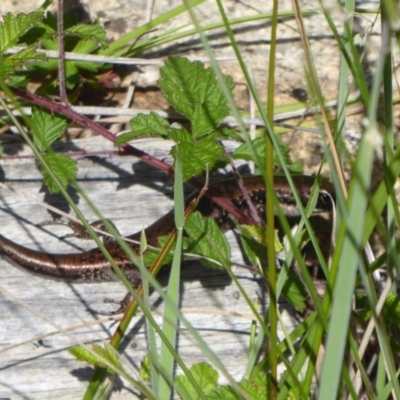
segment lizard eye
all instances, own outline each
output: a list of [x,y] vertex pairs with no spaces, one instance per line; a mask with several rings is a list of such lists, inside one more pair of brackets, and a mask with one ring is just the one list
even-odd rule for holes
[[333,199],[331,195],[328,192],[322,191],[319,194],[319,201],[322,206],[327,209],[331,209],[333,206]]

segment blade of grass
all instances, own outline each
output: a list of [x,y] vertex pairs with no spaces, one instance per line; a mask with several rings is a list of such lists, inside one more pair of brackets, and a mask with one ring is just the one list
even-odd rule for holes
[[[282,155],[280,152],[277,141],[272,132],[263,109],[260,99],[253,86],[246,67],[244,63],[230,27],[229,22],[225,15],[222,14],[223,19],[226,24],[228,36],[229,36],[236,55],[238,59],[251,91],[257,103],[260,112],[268,131],[271,135],[271,139],[274,144],[278,156],[282,164],[283,169],[287,175],[290,184],[292,188],[297,201],[297,203],[303,215],[304,215],[304,209],[299,198],[289,174]],[[243,137],[246,143],[250,142],[245,131],[242,127],[240,119],[238,123],[244,136]],[[282,212],[280,208],[274,192],[274,196],[273,198],[282,219],[283,219]],[[299,251],[295,251],[296,259],[299,263],[303,262]],[[313,234],[309,221],[306,219],[305,223],[312,237]],[[290,229],[287,229],[286,233],[290,236]],[[318,307],[320,303],[317,299],[316,306]],[[203,44],[207,45],[205,37]],[[233,107],[233,113],[235,116],[235,110]],[[221,6],[221,13],[223,13],[223,9]],[[218,69],[216,66],[217,74],[218,76]],[[324,263],[323,258],[320,263]],[[316,299],[319,297],[315,294]],[[251,149],[251,144],[248,145]],[[227,101],[230,105],[231,102]]]
[[[8,109],[2,98],[0,96],[0,102],[6,110],[23,137],[31,148],[37,158],[41,161],[43,166],[52,178],[58,187],[61,193],[82,223],[97,245],[103,252],[107,260],[113,268],[117,275],[129,290],[132,290],[131,285],[115,263],[103,243],[98,236],[93,230],[90,224],[87,222],[82,213],[57,177],[52,171],[43,158],[43,157],[33,142],[19,123]],[[101,219],[108,231],[114,235],[116,239],[120,244],[124,244],[112,224],[103,217],[99,211],[85,194],[76,182],[71,182],[71,184],[80,195],[85,199],[86,203],[90,205],[99,219]],[[99,381],[96,384],[96,389],[98,389]],[[137,258],[132,255],[138,264]],[[14,105],[18,108],[18,103]]]
[[[376,112],[378,107],[379,91],[383,68],[383,60],[381,56],[378,60],[378,65],[368,109],[368,125],[365,133],[361,140],[359,149],[353,171],[353,177],[350,184],[350,191],[348,201],[348,218],[343,223],[335,253],[333,264],[339,266],[336,280],[334,284],[334,290],[330,328],[328,332],[325,357],[323,365],[319,398],[324,394],[324,398],[336,398],[339,388],[339,381],[342,368],[348,327],[351,310],[351,299],[354,289],[356,273],[362,248],[363,230],[359,228],[364,225],[367,202],[367,196],[362,195],[367,192],[370,184],[373,157],[378,133],[376,125]],[[383,347],[389,375],[392,380],[395,375],[393,361],[384,346]],[[384,343],[384,335],[378,326],[378,335]],[[398,397],[398,383],[394,382],[394,389]]]
[[[184,219],[184,204],[182,168],[180,158],[179,147],[175,154],[175,173],[174,196],[175,203],[174,208],[175,223],[177,234],[174,256],[168,285],[167,294],[172,302],[177,308],[179,305],[179,294],[181,261]],[[167,378],[160,376],[158,398],[167,400],[171,398],[173,375],[174,357],[162,342],[160,351],[161,357],[161,365],[168,374]],[[166,305],[164,310],[163,327],[164,334],[174,348],[175,347],[177,334],[178,322],[178,316],[170,306]]]
[[[336,137],[341,135],[342,140],[344,140],[345,130],[346,114],[345,114],[348,96],[349,96],[348,78],[349,72],[349,67],[343,54],[341,54],[340,70],[339,77],[339,83],[338,102],[337,106],[336,129]],[[346,22],[349,26],[349,30],[353,29],[352,28],[353,22],[353,16],[355,5],[355,0],[345,0],[345,10],[349,16]],[[349,52],[350,48],[350,44],[345,38],[344,43],[345,41],[344,47],[347,53]],[[343,154],[340,150],[338,154]]]
[[[268,279],[269,307],[270,338],[266,352],[269,352],[270,368],[269,393],[270,399],[275,399],[277,394],[278,377],[277,372],[278,357],[277,353],[278,339],[277,296],[276,289],[277,279],[275,245],[275,211],[273,202],[267,200],[273,198],[274,189],[273,184],[274,167],[273,146],[270,135],[265,134],[266,148],[265,154],[266,160],[266,169],[265,174],[267,181],[266,190],[266,213],[267,235],[266,239],[268,251],[266,255],[268,268],[264,273]],[[273,126],[274,113],[275,81],[275,69],[276,51],[278,16],[278,0],[274,0],[273,5],[271,32],[271,41],[269,59],[267,95],[267,118],[270,126]]]
[[[183,32],[176,32],[185,27],[185,25],[176,29],[165,31],[161,35],[142,40],[131,47],[126,55],[132,55],[146,51],[158,46],[173,42],[198,33],[198,28],[188,29]],[[230,26],[235,25],[242,24],[249,22],[261,21],[271,19],[272,15],[271,13],[262,13],[249,16],[245,16],[238,18],[229,19]],[[224,21],[203,25],[202,26],[203,33],[226,26]],[[278,15],[279,19],[289,19],[293,17],[293,11],[281,11]],[[315,14],[315,11],[311,10],[302,10],[303,17],[310,16]]]
[[177,7],[172,10],[165,13],[128,34],[123,36],[114,42],[106,49],[98,53],[101,55],[112,55],[116,56],[125,54],[129,49],[129,43],[159,26],[177,16],[187,11],[187,6],[194,7],[205,2],[205,0],[187,0],[188,5],[185,4]]
[[[159,372],[159,370],[153,362],[150,362],[154,359],[158,359],[158,354],[156,338],[155,330],[148,320],[146,320],[146,329],[148,341],[148,348],[150,363],[150,379],[153,390],[155,394],[159,394],[159,382],[161,375]],[[142,276],[143,296],[143,301],[145,305],[148,309],[151,309],[150,296],[150,285],[148,280],[146,276]],[[145,232],[143,229],[141,234],[140,251],[140,255],[141,261],[144,266],[144,253],[147,248],[147,242]]]

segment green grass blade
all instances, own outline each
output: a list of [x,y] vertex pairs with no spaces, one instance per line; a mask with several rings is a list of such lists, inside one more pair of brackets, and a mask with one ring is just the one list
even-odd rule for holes
[[[184,206],[183,183],[182,167],[180,161],[180,155],[179,150],[177,148],[175,160],[175,173],[174,196],[175,204],[174,209],[175,219],[175,223],[177,231],[177,236],[173,261],[168,285],[167,294],[173,304],[177,307],[179,306],[180,272],[181,266],[182,246],[182,242],[184,219]],[[161,359],[161,365],[168,375],[167,377],[161,377],[158,394],[160,399],[167,400],[171,398],[174,364],[174,360],[173,356],[163,342],[160,349]],[[163,330],[167,339],[172,346],[176,346],[176,341],[178,325],[178,316],[170,306],[166,304],[164,312],[163,325]]]
[[114,42],[106,49],[100,52],[99,54],[104,55],[113,55],[115,56],[125,54],[129,49],[125,47],[134,40],[147,33],[159,26],[184,12],[186,12],[188,7],[194,7],[205,2],[205,0],[190,0],[192,1],[187,1],[188,5],[185,4],[177,7],[172,10],[165,13],[151,21],[145,24],[139,28],[122,37]]

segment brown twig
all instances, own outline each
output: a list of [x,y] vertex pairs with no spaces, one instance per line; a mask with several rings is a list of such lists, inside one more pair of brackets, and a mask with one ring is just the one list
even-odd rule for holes
[[228,158],[233,172],[236,178],[239,187],[248,206],[251,218],[254,220],[255,224],[259,226],[263,225],[264,221],[261,219],[259,214],[253,202],[250,197],[248,192],[245,186],[242,178],[233,161],[231,154],[224,148],[224,152],[226,157]]
[[63,16],[63,0],[58,0],[57,28],[58,28],[57,36],[58,46],[58,73],[59,93],[60,101],[66,105],[69,105],[68,98],[67,98],[65,82],[64,65],[64,47]]

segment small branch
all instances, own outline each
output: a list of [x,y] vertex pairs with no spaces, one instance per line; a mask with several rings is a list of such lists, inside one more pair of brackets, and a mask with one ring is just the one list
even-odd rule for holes
[[256,225],[261,226],[262,226],[264,222],[260,217],[258,212],[253,202],[250,197],[248,192],[245,186],[242,178],[234,163],[231,154],[224,148],[224,150],[225,156],[229,159],[232,170],[236,178],[239,187],[248,206],[251,218],[253,219]]
[[[112,142],[116,142],[117,136],[106,129],[102,126],[83,116],[67,106],[51,101],[47,99],[17,88],[9,88],[13,93],[20,98],[65,116],[101,135]],[[153,166],[165,172],[167,175],[172,176],[174,173],[172,166],[134,147],[128,144],[120,145],[122,155],[132,155]],[[250,225],[254,225],[254,220],[246,215],[225,198],[219,195],[210,188],[205,195],[213,200],[217,204],[237,218],[239,222]],[[195,178],[191,178],[188,182],[191,186],[200,191],[202,190],[203,184]]]
[[57,34],[58,46],[58,75],[59,91],[60,101],[66,105],[69,104],[66,92],[65,80],[64,67],[64,44],[63,39],[64,35],[63,30],[63,0],[58,0],[58,5],[57,24],[58,30]]

